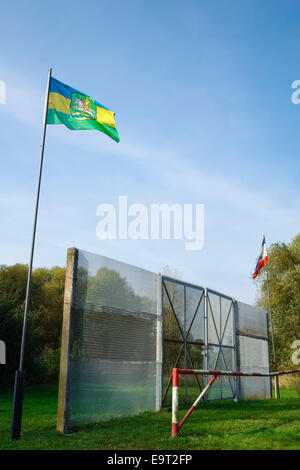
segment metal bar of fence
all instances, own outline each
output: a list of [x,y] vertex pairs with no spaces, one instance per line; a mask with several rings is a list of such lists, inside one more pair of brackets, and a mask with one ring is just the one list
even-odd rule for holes
[[178,284],[184,286],[191,287],[189,288],[194,288],[199,290],[203,290],[204,292],[204,288],[201,286],[191,283],[183,281],[182,281],[178,279],[163,275],[162,277],[163,281],[165,281]]
[[242,331],[237,328],[236,331],[237,336],[242,336],[244,337],[257,339],[266,341],[270,342],[270,339],[268,337],[254,334],[253,333],[249,334]]
[[233,297],[227,295],[222,293],[209,288],[206,288],[207,292],[213,294],[227,299],[228,300],[234,301]]

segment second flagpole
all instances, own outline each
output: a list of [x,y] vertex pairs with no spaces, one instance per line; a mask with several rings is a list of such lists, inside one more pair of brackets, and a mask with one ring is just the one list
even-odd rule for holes
[[21,433],[22,416],[24,392],[25,373],[24,368],[24,359],[26,336],[27,319],[29,307],[31,286],[31,281],[33,265],[33,260],[35,244],[36,232],[40,193],[45,144],[47,123],[47,116],[49,97],[50,82],[53,69],[49,68],[48,73],[48,78],[45,99],[43,126],[39,171],[34,218],[32,240],[27,283],[25,305],[20,355],[19,369],[15,374],[15,378],[11,428],[11,439],[17,440],[20,439]]
[[270,285],[269,274],[269,270],[268,263],[266,267],[267,269],[267,285],[268,297],[269,311],[270,323],[272,338],[273,353],[274,363],[276,360],[275,347],[274,338],[274,334],[272,316],[271,302],[270,291]]
[[[267,262],[267,287],[268,293],[269,313],[270,323],[272,339],[272,345],[273,353],[274,365],[276,365],[276,356],[275,349],[274,334],[273,325],[272,314],[271,303],[270,288],[269,267]],[[278,375],[274,377],[275,398],[278,399],[280,398],[279,383],[279,379]]]

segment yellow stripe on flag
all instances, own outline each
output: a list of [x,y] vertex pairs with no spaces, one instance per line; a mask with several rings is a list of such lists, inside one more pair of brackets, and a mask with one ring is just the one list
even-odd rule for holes
[[114,117],[114,112],[111,111],[104,108],[100,107],[97,106],[97,116],[96,120],[100,123],[105,124],[111,127],[116,127]]
[[59,112],[65,113],[66,114],[70,114],[70,106],[71,100],[58,93],[54,92],[50,92],[49,95],[49,101],[48,108],[50,109],[54,109]]

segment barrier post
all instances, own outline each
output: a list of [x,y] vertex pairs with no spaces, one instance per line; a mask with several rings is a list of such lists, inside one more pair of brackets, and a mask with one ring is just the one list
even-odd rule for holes
[[274,382],[275,388],[275,397],[276,399],[280,399],[280,393],[279,382],[279,378],[277,374],[275,377],[275,384]]
[[173,378],[172,399],[172,437],[175,437],[178,433],[180,429],[193,411],[194,411],[197,406],[215,380],[216,380],[217,376],[215,374],[211,379],[195,401],[184,417],[178,425],[178,387],[179,369],[173,369]]
[[172,397],[172,437],[176,436],[178,432],[178,408],[179,398],[178,400],[179,373],[177,368],[173,368]]

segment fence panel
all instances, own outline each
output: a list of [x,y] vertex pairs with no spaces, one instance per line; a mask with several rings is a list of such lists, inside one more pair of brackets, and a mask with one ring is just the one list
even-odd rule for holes
[[60,388],[65,385],[65,389],[59,392],[64,397],[64,413],[60,413],[58,428],[65,431],[76,425],[102,421],[117,417],[132,415],[145,410],[155,410],[160,408],[161,388],[161,361],[159,332],[161,332],[160,292],[159,275],[102,256],[96,255],[77,249],[77,265],[74,271],[72,304],[70,314],[69,339],[63,334],[62,342],[68,341],[68,354],[65,358],[66,366],[63,370],[67,371],[67,379],[60,377]]
[[[171,404],[170,389],[173,368],[214,370],[250,372],[254,371],[269,372],[269,337],[267,313],[261,309],[236,301],[230,297],[212,290],[157,274],[106,257],[73,248],[68,250],[61,356],[58,409],[58,429],[63,432],[77,425],[103,421],[114,417],[129,416],[145,410],[159,410],[162,403]],[[208,400],[239,398],[266,398],[271,396],[270,379],[264,377],[256,379],[249,377],[234,380],[231,376],[223,376],[214,382],[208,394]],[[193,401],[211,377],[185,375],[179,379],[182,383],[180,401],[187,403]]]
[[[233,370],[236,364],[235,357],[235,315],[234,300],[230,297],[224,295],[207,288],[206,303],[207,301],[207,318],[206,322],[207,328],[207,361],[206,368],[210,370]],[[235,388],[235,382],[231,377],[223,376],[213,383],[207,395],[207,401],[234,398],[236,393]],[[211,378],[210,376],[206,378],[206,384]]]
[[[163,338],[164,350],[163,357],[163,405],[171,404],[171,392],[172,372],[174,367],[190,368],[203,367],[204,339],[204,305],[205,301],[204,288],[164,276],[162,277],[163,292]],[[202,377],[189,376],[189,377],[180,377],[183,393],[180,397],[180,401],[186,403],[192,401],[198,395],[202,388],[203,382]]]
[[[269,355],[269,342],[268,319],[267,312],[259,308],[241,302],[237,302],[238,311],[237,324],[238,346],[238,358],[239,370],[242,372],[253,372],[255,371],[263,373],[270,372]],[[270,398],[272,394],[271,383],[271,378],[265,377],[256,379],[252,377],[244,377],[239,379],[240,384],[239,389],[239,398],[242,400],[260,398]]]

